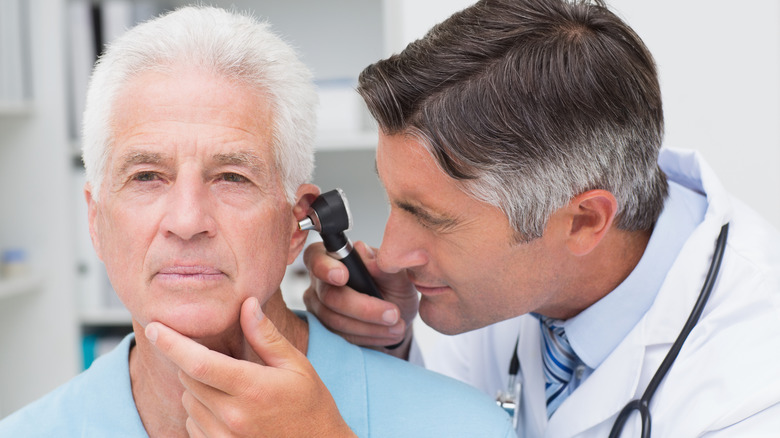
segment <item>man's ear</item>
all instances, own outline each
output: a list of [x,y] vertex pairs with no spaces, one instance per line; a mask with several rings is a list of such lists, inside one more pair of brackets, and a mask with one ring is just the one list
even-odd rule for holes
[[568,205],[571,219],[568,232],[567,245],[572,254],[581,256],[587,254],[597,247],[606,234],[610,230],[618,209],[617,200],[611,192],[604,190],[590,190],[575,197]]
[[84,187],[84,193],[88,211],[89,232],[93,246],[98,258],[102,260],[100,245],[99,233],[97,221],[97,202],[93,195],[93,191],[90,183],[86,183]]
[[312,184],[302,184],[298,189],[296,193],[296,203],[293,207],[294,227],[289,249],[287,263],[288,265],[293,263],[298,255],[302,250],[309,232],[302,230],[298,227],[298,222],[306,218],[311,205],[320,193],[320,189],[316,186]]

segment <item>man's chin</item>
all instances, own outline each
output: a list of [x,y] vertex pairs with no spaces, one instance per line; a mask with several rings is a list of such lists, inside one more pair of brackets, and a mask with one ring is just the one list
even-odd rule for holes
[[429,326],[439,332],[448,335],[460,334],[464,331],[461,327],[462,321],[458,317],[454,309],[449,309],[440,303],[436,303],[423,295],[420,300],[418,313],[421,319]]
[[501,319],[479,318],[475,317],[472,309],[462,307],[459,302],[445,302],[424,296],[422,296],[420,300],[419,308],[418,312],[422,320],[429,326],[439,332],[446,335],[455,335],[464,333],[484,327]]
[[197,306],[182,306],[173,310],[153,315],[144,322],[139,321],[143,326],[152,321],[159,322],[187,337],[196,340],[208,340],[227,336],[238,327],[238,312],[219,311],[213,308],[198,309]]

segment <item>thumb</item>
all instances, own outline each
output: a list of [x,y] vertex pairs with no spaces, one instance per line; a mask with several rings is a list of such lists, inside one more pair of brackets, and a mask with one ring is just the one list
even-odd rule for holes
[[240,316],[240,323],[245,338],[258,357],[268,366],[286,369],[294,368],[294,364],[303,357],[302,353],[291,344],[278,330],[273,323],[263,312],[257,298],[250,297],[242,305]]

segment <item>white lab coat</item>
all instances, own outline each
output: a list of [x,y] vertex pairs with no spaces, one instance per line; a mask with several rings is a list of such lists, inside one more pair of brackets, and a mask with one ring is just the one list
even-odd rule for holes
[[[695,152],[663,150],[659,162],[670,179],[707,195],[708,206],[704,220],[686,242],[649,311],[611,354],[564,402],[549,421],[546,417],[538,319],[525,315],[465,334],[442,339],[434,350],[424,355],[428,367],[475,385],[492,396],[506,385],[508,366],[515,341],[520,333],[519,353],[524,379],[518,436],[523,437],[607,437],[617,415],[627,402],[640,397],[687,319],[702,287],[721,226],[727,222],[731,223],[720,275],[702,317],[687,339],[678,357],[651,401],[652,437],[727,436],[731,437],[780,436],[780,234],[744,205],[728,196],[711,170]],[[639,436],[638,415],[633,415],[624,428],[624,436]]]

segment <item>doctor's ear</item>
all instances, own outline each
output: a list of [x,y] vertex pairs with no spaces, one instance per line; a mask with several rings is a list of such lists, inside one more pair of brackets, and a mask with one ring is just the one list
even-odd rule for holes
[[287,263],[291,264],[303,248],[309,231],[299,230],[298,222],[306,218],[312,204],[320,194],[320,189],[316,186],[312,184],[302,184],[298,189],[296,193],[296,202],[293,208],[293,232],[290,244]]
[[591,190],[574,197],[567,207],[570,217],[567,240],[567,246],[574,255],[585,255],[596,248],[611,227],[617,213],[618,205],[617,200],[611,192],[604,190]]

